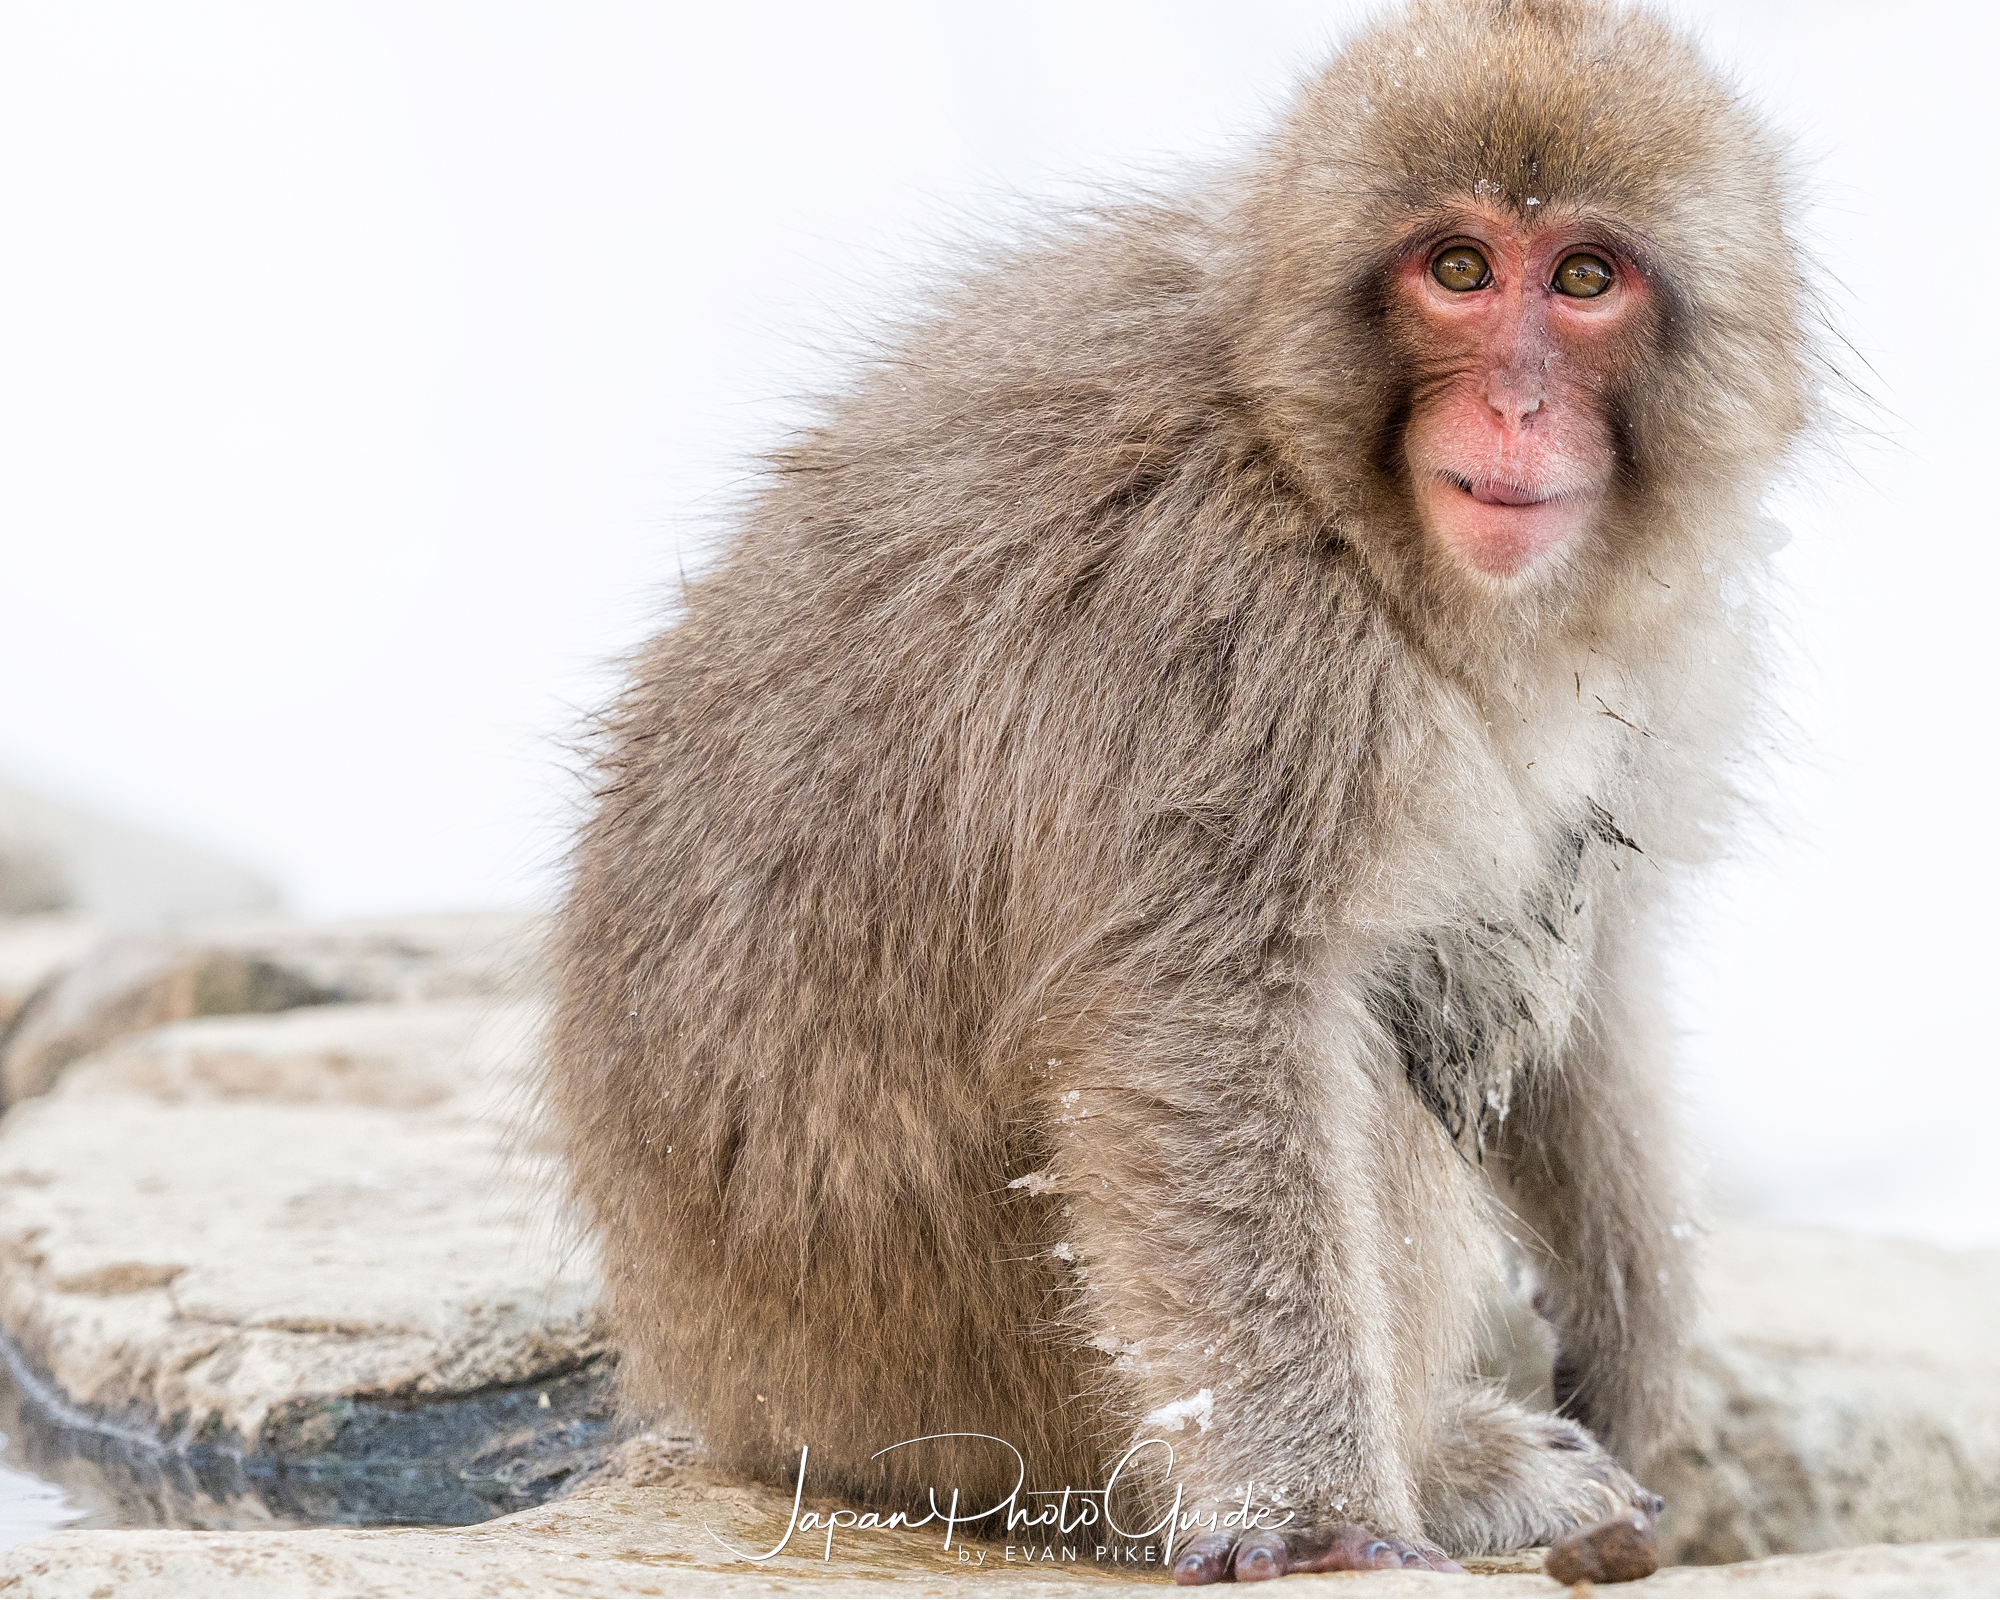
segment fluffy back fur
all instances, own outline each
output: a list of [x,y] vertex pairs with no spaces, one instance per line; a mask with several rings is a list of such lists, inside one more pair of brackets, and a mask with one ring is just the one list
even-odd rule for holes
[[[1470,1334],[1464,1310],[1495,1185],[1553,1286],[1575,1412],[1632,1460],[1668,1425],[1688,1301],[1670,1160],[1634,1151],[1612,1124],[1637,1121],[1663,1146],[1646,1063],[1611,1062],[1635,919],[1667,861],[1700,853],[1747,668],[1720,585],[1752,563],[1757,498],[1810,412],[1800,281],[1777,151],[1732,95],[1656,20],[1583,0],[1421,3],[1360,37],[1301,97],[1247,173],[1178,201],[1108,207],[970,273],[775,460],[727,550],[641,657],[608,720],[562,928],[546,1098],[604,1263],[633,1402],[685,1412],[723,1463],[782,1477],[810,1443],[817,1487],[897,1497],[937,1482],[997,1496],[1014,1468],[976,1440],[869,1458],[899,1440],[965,1430],[1011,1439],[1043,1482],[1094,1483],[1150,1410],[1205,1388],[1231,1419],[1180,1442],[1203,1483],[1279,1476],[1300,1504],[1344,1500],[1468,1547],[1542,1532],[1443,1471]],[[1528,593],[1449,566],[1423,543],[1397,447],[1422,365],[1382,288],[1398,247],[1471,201],[1604,217],[1662,293],[1639,381],[1609,399],[1622,473],[1615,508],[1557,576]]]

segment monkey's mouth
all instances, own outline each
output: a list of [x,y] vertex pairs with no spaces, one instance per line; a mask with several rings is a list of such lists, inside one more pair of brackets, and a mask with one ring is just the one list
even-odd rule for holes
[[1433,533],[1462,560],[1490,578],[1517,577],[1569,540],[1587,517],[1592,496],[1589,488],[1568,483],[1535,488],[1500,476],[1477,476],[1446,470],[1436,471],[1429,485],[1424,513]]
[[1447,472],[1445,479],[1481,505],[1508,507],[1525,507],[1546,504],[1561,498],[1559,494],[1533,489],[1517,484],[1491,479],[1476,480]]

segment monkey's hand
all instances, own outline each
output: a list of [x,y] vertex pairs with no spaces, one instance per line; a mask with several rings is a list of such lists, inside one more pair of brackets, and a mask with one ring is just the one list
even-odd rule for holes
[[1454,1573],[1465,1570],[1439,1552],[1377,1534],[1358,1524],[1342,1524],[1319,1528],[1253,1532],[1240,1538],[1218,1534],[1201,1538],[1188,1545],[1175,1563],[1173,1574],[1176,1584],[1191,1585],[1228,1581],[1251,1582],[1297,1573],[1412,1568]]
[[1649,1576],[1659,1568],[1656,1516],[1662,1502],[1653,1497],[1654,1515],[1636,1510],[1564,1536],[1551,1545],[1544,1560],[1544,1571],[1554,1580],[1567,1586],[1585,1580],[1595,1583],[1621,1583]]

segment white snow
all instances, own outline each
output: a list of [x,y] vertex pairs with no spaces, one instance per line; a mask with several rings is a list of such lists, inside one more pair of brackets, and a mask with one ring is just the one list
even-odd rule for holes
[[1191,1420],[1199,1431],[1205,1432],[1210,1428],[1213,1414],[1213,1394],[1211,1389],[1204,1387],[1191,1396],[1165,1405],[1147,1414],[1141,1421],[1141,1428],[1155,1428],[1169,1432],[1183,1431]]

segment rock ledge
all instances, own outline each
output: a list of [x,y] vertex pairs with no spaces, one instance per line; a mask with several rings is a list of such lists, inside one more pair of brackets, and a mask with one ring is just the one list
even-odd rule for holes
[[[0,1554],[0,1596],[401,1596],[426,1593],[465,1595],[748,1595],[780,1592],[1057,1595],[1168,1582],[1164,1569],[1023,1560],[1023,1549],[980,1540],[947,1553],[934,1533],[843,1536],[829,1562],[799,1538],[769,1563],[731,1559],[719,1539],[740,1550],[767,1551],[783,1534],[792,1503],[782,1492],[729,1482],[697,1467],[682,1467],[644,1485],[612,1483],[472,1529],[327,1529],[292,1533],[70,1532]],[[1715,1567],[1674,1567],[1614,1592],[1633,1596],[1973,1596],[2000,1593],[2000,1539],[1854,1549]],[[1284,1595],[1550,1597],[1572,1592],[1514,1561],[1461,1577],[1409,1571],[1284,1579]]]

